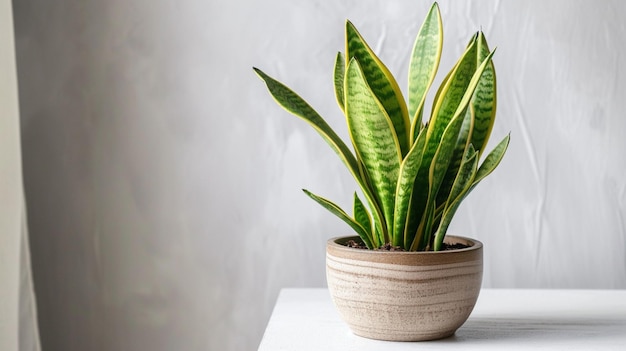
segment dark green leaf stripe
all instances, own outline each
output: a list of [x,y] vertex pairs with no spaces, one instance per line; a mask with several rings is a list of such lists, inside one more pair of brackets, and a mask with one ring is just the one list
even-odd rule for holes
[[[472,137],[471,142],[481,154],[488,141],[495,119],[497,95],[495,69],[493,62],[490,62],[483,73],[480,79],[471,103],[471,108],[474,115],[475,121],[474,131]],[[490,53],[484,34],[481,31],[478,38],[477,61],[479,65]]]
[[338,103],[342,111],[345,111],[344,104],[344,87],[345,65],[345,59],[342,53],[338,51],[336,58],[334,68],[334,81],[335,95]]
[[416,125],[421,122],[421,111],[423,107],[427,92],[433,81],[437,71],[441,55],[443,40],[443,35],[441,18],[438,5],[434,3],[431,8],[418,33],[413,49],[409,66],[409,97],[409,115],[412,120],[420,118],[419,122],[413,121],[411,125]]
[[394,221],[392,236],[393,245],[399,246],[404,244],[405,231],[408,212],[414,181],[421,164],[426,135],[426,130],[422,128],[422,131],[417,138],[411,149],[402,162],[400,169],[395,198]]
[[386,227],[390,228],[393,223],[393,215],[395,188],[401,160],[401,155],[396,136],[393,130],[393,126],[385,111],[368,86],[360,67],[356,59],[352,59],[349,63],[346,72],[345,86],[346,98],[346,115],[349,132],[358,156],[362,161],[383,211]]
[[324,198],[318,196],[305,189],[302,189],[306,194],[315,201],[348,224],[361,238],[368,248],[375,248],[372,244],[369,232],[364,228],[355,220],[352,218],[344,211],[338,206],[332,202]]
[[399,87],[394,77],[383,63],[374,53],[361,36],[351,22],[346,21],[346,59],[350,61],[353,57],[357,59],[362,69],[367,80],[368,85],[376,97],[381,103],[392,122],[401,150],[403,156],[409,151],[409,131],[410,127],[407,107]]

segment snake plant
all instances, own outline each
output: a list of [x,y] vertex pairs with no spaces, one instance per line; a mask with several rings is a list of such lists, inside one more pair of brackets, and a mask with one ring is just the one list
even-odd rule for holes
[[256,68],[254,70],[265,83],[271,95],[286,110],[309,123],[333,149],[353,176],[365,201],[355,192],[352,212],[352,216],[331,201],[305,190],[306,194],[348,224],[359,236],[368,248],[375,249],[385,245],[399,246],[408,251],[442,250],[446,232],[459,205],[478,183],[493,171],[502,159],[509,142],[509,134],[488,154],[484,152],[495,120],[496,102],[496,77],[492,57],[495,51],[490,51],[483,32],[475,32],[464,52],[440,85],[435,95],[428,121],[424,121],[426,95],[434,80],[441,59],[443,37],[441,16],[438,5],[434,2],[421,27],[413,47],[409,65],[408,104],[405,100],[395,78],[372,50],[350,21],[346,21],[345,55],[339,52],[336,57],[334,68],[334,88],[337,101],[346,118],[350,139],[354,153],[307,102],[285,85]]

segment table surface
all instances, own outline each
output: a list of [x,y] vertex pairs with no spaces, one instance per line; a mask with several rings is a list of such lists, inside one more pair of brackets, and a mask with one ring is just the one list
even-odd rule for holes
[[340,318],[333,306],[327,289],[282,289],[260,345],[259,351],[323,351],[449,350],[626,350],[626,290],[537,290],[483,289],[474,310],[466,323],[451,337],[441,340],[425,342],[393,342],[372,340],[353,335]]

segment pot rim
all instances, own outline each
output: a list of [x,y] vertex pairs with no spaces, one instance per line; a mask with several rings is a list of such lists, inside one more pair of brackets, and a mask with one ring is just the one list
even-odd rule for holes
[[328,245],[339,249],[348,251],[359,250],[365,252],[370,252],[373,254],[387,254],[391,253],[408,255],[421,254],[450,254],[452,253],[476,250],[482,248],[483,244],[478,240],[466,237],[453,235],[446,235],[444,242],[448,243],[453,240],[454,244],[460,240],[462,244],[470,246],[466,248],[441,251],[394,251],[378,250],[355,248],[346,246],[340,243],[342,241],[354,240],[355,239],[361,240],[359,236],[353,235],[341,236],[332,238],[327,241]]
[[340,243],[353,239],[361,239],[357,236],[345,236],[332,238],[327,241],[326,251],[329,256],[350,258],[362,261],[414,265],[418,265],[436,263],[448,263],[461,262],[478,259],[482,259],[482,252],[483,244],[478,240],[460,236],[447,235],[444,242],[460,242],[471,247],[459,249],[440,251],[387,251],[381,250],[359,249],[345,246]]

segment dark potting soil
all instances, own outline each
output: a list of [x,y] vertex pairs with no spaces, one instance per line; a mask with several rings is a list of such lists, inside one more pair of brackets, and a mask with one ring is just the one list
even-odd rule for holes
[[[451,244],[443,243],[443,248],[441,251],[462,249],[467,248],[470,246],[459,243],[455,243]],[[383,251],[407,251],[403,247],[399,246],[393,246],[389,243],[388,243],[374,250]],[[345,245],[345,246],[353,248],[362,249],[367,249],[367,247],[364,243],[353,240],[349,240]]]

